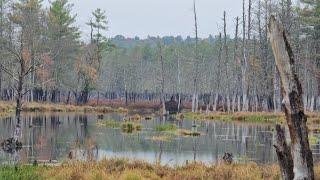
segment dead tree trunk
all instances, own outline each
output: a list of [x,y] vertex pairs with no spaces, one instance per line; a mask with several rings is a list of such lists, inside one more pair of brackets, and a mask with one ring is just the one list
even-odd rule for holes
[[21,57],[19,61],[20,65],[20,69],[18,85],[17,91],[16,106],[16,116],[17,122],[14,134],[14,138],[15,142],[19,142],[18,141],[21,135],[21,116],[22,106],[23,94],[23,90],[25,74],[25,60],[22,58]]
[[177,87],[178,93],[178,112],[180,112],[181,102],[181,87],[180,89],[181,85],[181,74],[180,65],[181,67],[180,62],[180,58],[178,55],[177,59],[178,59],[177,61],[178,65],[177,63],[178,67],[178,72],[177,76],[178,82],[178,89]]
[[278,159],[280,165],[281,173],[283,180],[290,180],[294,179],[293,166],[293,160],[290,152],[290,148],[287,144],[285,135],[285,131],[280,125],[276,125],[276,132],[277,134],[276,139],[276,143],[274,146],[276,149],[276,151]]
[[194,67],[195,65],[194,78],[193,82],[194,84],[194,90],[192,100],[192,112],[197,112],[198,110],[198,97],[199,99],[198,91],[198,87],[199,65],[199,61],[198,44],[198,24],[197,17],[196,4],[195,0],[194,1],[194,5],[193,9],[194,13],[195,33],[196,38],[195,47],[195,52]]
[[246,23],[245,4],[245,0],[243,0],[243,31],[242,48],[242,52],[243,58],[241,62],[241,66],[242,84],[242,91],[243,105],[242,109],[243,111],[247,111],[249,110],[248,91],[247,73],[248,67],[247,49],[246,34]]
[[[310,149],[308,137],[307,124],[306,126],[307,118],[304,112],[302,94],[302,87],[295,69],[294,60],[294,56],[283,27],[275,18],[274,16],[271,16],[269,26],[270,39],[275,58],[276,65],[279,72],[283,94],[283,102],[282,102],[284,110],[285,110],[286,118],[289,129],[291,141],[291,157],[293,160],[293,172],[291,172],[291,169],[286,167],[281,167],[282,171],[287,171],[281,174],[294,174],[294,179],[314,179],[313,160],[312,156],[312,152]],[[282,144],[278,145],[278,149],[284,148]],[[280,166],[284,166],[284,162],[280,162]],[[285,175],[283,178],[286,179]]]
[[225,68],[226,66],[225,71],[227,72],[225,72],[226,77],[225,77],[227,82],[226,85],[227,87],[226,98],[227,104],[226,102],[227,108],[227,112],[230,112],[231,110],[230,97],[230,93],[229,76],[229,61],[228,63],[229,59],[228,49],[227,40],[227,31],[226,14],[225,10],[223,15],[224,27],[224,43],[223,47],[224,45],[225,59]]
[[162,105],[163,115],[166,115],[167,113],[166,109],[165,100],[166,99],[165,96],[165,86],[164,71],[164,61],[162,51],[162,46],[159,42],[159,51],[160,55],[161,71],[161,101]]
[[219,95],[221,92],[221,72],[222,74],[221,67],[222,51],[223,50],[222,43],[222,35],[223,34],[219,33],[218,43],[219,45],[218,62],[217,67],[218,65],[217,71],[218,71],[216,75],[217,79],[216,77],[217,82],[216,85],[217,83],[216,93],[214,102],[213,111],[217,111],[219,107]]

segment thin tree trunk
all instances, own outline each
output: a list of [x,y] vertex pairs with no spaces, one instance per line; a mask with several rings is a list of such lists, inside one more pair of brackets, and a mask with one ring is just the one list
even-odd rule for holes
[[193,10],[194,12],[195,34],[196,38],[195,49],[195,57],[194,64],[195,68],[194,77],[193,84],[194,82],[194,89],[192,101],[192,112],[197,112],[198,108],[198,84],[199,64],[198,59],[199,61],[198,50],[198,24],[197,17],[196,4],[195,0],[194,1],[194,6]]
[[312,101],[310,103],[310,107],[309,111],[312,112],[314,112],[315,100],[315,98],[313,94],[310,101]]
[[227,112],[229,112],[231,111],[230,98],[230,93],[229,76],[229,61],[228,63],[229,59],[228,49],[227,40],[227,31],[226,18],[226,14],[225,10],[223,15],[224,29],[224,43],[225,59],[225,64],[226,70],[225,68],[226,78],[225,76],[226,82],[226,87],[227,85],[226,92],[226,98],[227,104],[226,102],[227,108]]
[[[236,17],[236,23],[235,40],[234,38],[235,43],[234,50],[234,63],[236,64],[235,75],[235,84],[236,86],[240,86],[239,79],[240,78],[238,73],[240,68],[239,69],[240,64],[240,60],[238,56],[238,40],[239,24],[239,17]],[[236,107],[236,99],[240,91],[238,90],[241,88],[237,87],[236,89],[237,89],[234,94],[233,108],[233,112],[235,112]],[[237,111],[240,111],[240,100],[238,97],[238,107]]]
[[214,104],[213,107],[213,111],[216,112],[219,104],[219,96],[218,92],[215,96]]
[[165,85],[164,72],[164,61],[162,53],[162,48],[160,43],[159,45],[160,55],[161,71],[161,99],[162,105],[163,115],[166,115],[167,113],[165,103],[165,91],[164,93],[165,89]]
[[125,103],[127,107],[128,105],[128,93],[126,89],[125,94]]
[[245,7],[245,0],[243,0],[243,31],[242,48],[242,53],[243,57],[241,65],[242,79],[242,90],[243,106],[242,110],[244,111],[248,111],[249,107],[248,97],[246,96],[248,96],[247,71],[248,62],[247,59],[246,34],[246,24]]
[[178,71],[177,75],[178,85],[177,91],[178,89],[178,112],[180,112],[181,100],[181,87],[180,89],[181,83],[181,74],[180,65],[181,67],[180,62],[180,58],[178,55],[177,59],[178,59],[177,61]]
[[68,106],[70,103],[71,93],[72,92],[68,91],[67,104]]
[[223,34],[219,33],[219,37],[218,39],[219,45],[218,62],[218,66],[217,79],[216,77],[217,81],[217,92],[216,92],[214,104],[213,111],[217,111],[219,107],[219,94],[221,90],[221,67],[222,51],[223,50],[222,43],[222,35]]
[[100,94],[99,90],[98,92],[97,101],[97,106],[99,106]]
[[232,112],[235,112],[236,108],[236,94],[233,94],[232,99]]
[[226,101],[227,108],[227,112],[231,112],[231,108],[230,97],[229,95],[226,96],[226,99],[227,103]]
[[303,101],[304,107],[303,107],[306,112],[307,110],[308,99],[307,95],[303,95]]
[[241,110],[241,96],[239,95],[237,95],[237,111],[240,112]]

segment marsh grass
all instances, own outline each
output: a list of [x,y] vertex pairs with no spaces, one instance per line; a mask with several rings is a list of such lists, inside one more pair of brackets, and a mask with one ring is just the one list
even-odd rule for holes
[[113,120],[105,120],[103,121],[99,121],[97,124],[98,127],[102,127],[116,129],[121,129],[122,131],[123,132],[128,133],[132,133],[134,131],[141,131],[143,127],[141,124],[132,122],[123,122],[123,123]]
[[268,123],[280,123],[285,121],[285,119],[284,114],[278,113],[263,113],[265,112],[257,113],[246,112],[228,113],[217,112],[215,113],[196,113],[186,112],[188,113],[184,113],[184,117],[188,119],[203,120],[211,120],[232,121],[247,122]]
[[37,168],[32,166],[25,166],[14,168],[16,167],[3,166],[5,167],[0,167],[0,179],[7,180],[36,180],[43,179],[37,172]]
[[13,102],[5,102],[1,101],[0,104],[0,117],[7,117],[14,113],[15,111],[15,106]]
[[[28,166],[21,166],[16,172],[14,168],[8,167],[4,167],[0,168],[0,179],[16,180],[25,179],[33,179],[37,180],[44,179],[58,180],[63,179],[72,179],[92,180],[99,179],[122,180],[162,179],[166,180],[179,179],[225,179],[236,180],[240,179],[261,180],[267,180],[280,179],[279,167],[276,164],[272,165],[258,165],[254,163],[240,164],[234,164],[228,165],[223,163],[216,165],[207,165],[200,163],[193,163],[185,166],[175,167],[162,166],[158,164],[151,164],[140,161],[131,161],[123,159],[111,159],[109,160],[103,160],[99,162],[79,162],[75,161],[62,163],[60,166],[45,167],[41,166],[36,167]],[[319,179],[320,175],[320,166],[315,165],[315,179]]]
[[141,115],[137,114],[134,115],[125,117],[125,121],[139,121],[143,119],[143,117]]
[[142,125],[137,123],[127,122],[123,123],[122,122],[121,128],[123,132],[127,133],[131,133],[135,131],[141,131],[142,129]]
[[177,129],[176,125],[172,124],[161,124],[163,125],[158,125],[154,127],[154,130],[160,132],[169,132],[176,131]]
[[154,129],[155,131],[165,133],[165,135],[159,137],[165,137],[169,135],[174,136],[183,136],[188,137],[200,136],[202,135],[201,132],[193,131],[185,129],[178,129],[176,125],[174,124],[164,124],[162,125],[158,125],[154,127]]
[[99,121],[97,124],[97,126],[102,127],[117,129],[121,127],[122,124],[121,123],[114,120],[106,120],[102,121]]
[[[76,112],[97,113],[114,113],[112,112],[119,113],[127,113],[129,109],[121,108],[113,108],[105,106],[95,106],[97,107],[91,106],[77,106],[73,105],[57,104],[50,104],[36,103],[32,102],[34,103],[25,103],[23,106],[22,111],[27,112]],[[13,102],[0,102],[0,114],[3,113],[10,113],[14,112],[15,108],[15,103]]]
[[195,163],[180,167],[175,167],[161,166],[158,164],[154,164],[154,165],[139,161],[117,160],[105,160],[98,163],[81,163],[83,162],[66,163],[58,167],[53,167],[41,169],[41,174],[43,179],[81,179],[85,180],[98,179],[133,180],[152,179],[163,179],[167,180],[176,179],[229,179],[233,180],[238,179],[251,179],[255,180],[264,179],[279,179],[280,176],[278,167],[276,165],[264,166],[259,166],[255,164],[246,164],[242,165],[240,164],[207,166],[200,163]]
[[180,129],[179,132],[180,135],[185,136],[201,136],[201,133],[196,131],[192,131],[184,129]]

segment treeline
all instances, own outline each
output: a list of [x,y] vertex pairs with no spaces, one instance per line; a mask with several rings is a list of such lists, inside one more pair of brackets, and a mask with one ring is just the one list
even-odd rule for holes
[[[118,48],[107,55],[108,64],[106,72],[108,91],[121,92],[138,92],[142,93],[147,90],[161,94],[164,87],[164,94],[175,94],[178,100],[179,94],[183,94],[183,99],[194,102],[194,111],[200,109],[234,111],[281,111],[281,93],[279,76],[273,58],[272,50],[268,40],[268,24],[270,15],[275,14],[279,17],[290,36],[290,42],[294,47],[294,53],[298,62],[297,68],[303,85],[305,109],[312,111],[320,109],[319,84],[319,28],[320,22],[319,15],[320,1],[300,1],[299,6],[293,5],[291,0],[272,1],[266,0],[248,0],[243,2],[243,13],[241,17],[229,17],[227,12],[221,15],[220,32],[215,36],[203,39],[189,37],[185,39],[179,37],[152,37],[142,40],[137,37],[131,39],[121,36],[117,36],[111,40]],[[234,18],[234,24],[226,24],[227,18]],[[234,29],[234,34],[228,35],[229,29]]]
[[89,92],[97,86],[97,81],[102,71],[102,58],[104,53],[113,47],[109,44],[105,34],[107,27],[107,19],[103,10],[99,9],[95,10],[91,15],[91,19],[87,24],[91,30],[89,43],[81,41],[81,34],[79,30],[75,25],[76,17],[72,12],[72,4],[67,0],[57,0],[51,1],[49,8],[44,8],[42,0],[0,0],[0,60],[1,64],[0,79],[0,86],[1,98],[5,100],[24,99],[27,101],[44,101],[59,102],[61,98],[61,94],[68,96],[67,101],[71,103],[72,97],[76,103],[81,104],[88,102]]
[[[238,17],[230,17],[227,12],[221,15],[220,32],[212,32],[216,35],[201,39],[196,34],[184,39],[180,36],[176,37],[150,37],[146,39],[134,38],[127,38],[120,35],[110,39],[106,39],[107,19],[104,12],[98,8],[92,15],[92,20],[86,24],[91,28],[90,42],[81,41],[79,29],[75,26],[76,15],[72,15],[72,5],[66,0],[58,0],[51,2],[50,8],[46,9],[42,6],[42,1],[36,0],[20,0],[16,1],[0,0],[1,4],[0,31],[1,47],[0,51],[1,65],[0,89],[3,99],[14,98],[14,93],[21,68],[19,58],[26,64],[24,90],[26,100],[35,100],[84,104],[90,99],[117,99],[121,98],[127,101],[147,100],[152,101],[156,99],[167,100],[172,96],[178,101],[183,103],[192,102],[192,108],[194,112],[201,108],[205,110],[242,111],[281,111],[281,93],[279,76],[273,58],[272,50],[268,40],[268,22],[271,14],[276,14],[283,24],[290,37],[289,41],[293,46],[299,76],[303,84],[305,109],[312,111],[320,109],[320,78],[319,74],[320,62],[319,48],[320,38],[320,2],[316,0],[300,0],[298,4],[293,4],[291,0],[243,0],[243,14]],[[198,30],[196,3],[194,7],[195,22],[190,21],[190,26],[194,25]],[[233,19],[234,24],[227,24],[227,19]],[[235,31],[231,34],[227,34],[230,29]]]

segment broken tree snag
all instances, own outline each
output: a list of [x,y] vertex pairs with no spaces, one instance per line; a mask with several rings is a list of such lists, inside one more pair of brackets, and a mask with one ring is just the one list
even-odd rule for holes
[[314,179],[313,161],[312,154],[309,144],[307,128],[306,124],[307,118],[304,113],[302,95],[302,88],[295,70],[294,60],[294,56],[283,27],[276,19],[274,16],[271,16],[269,26],[270,39],[275,59],[276,65],[280,75],[282,90],[283,88],[283,100],[282,104],[285,112],[291,140],[291,154],[293,161],[293,165],[294,179]]
[[274,146],[276,149],[276,151],[278,159],[280,166],[281,173],[282,177],[283,180],[290,180],[294,179],[293,166],[293,160],[290,152],[290,148],[287,144],[285,134],[285,130],[280,125],[276,125],[276,143]]

